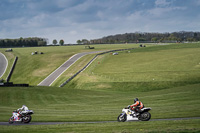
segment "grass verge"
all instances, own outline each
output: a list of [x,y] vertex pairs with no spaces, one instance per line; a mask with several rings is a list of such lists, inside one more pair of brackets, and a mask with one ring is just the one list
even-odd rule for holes
[[200,130],[199,125],[200,121],[199,119],[197,120],[186,120],[166,121],[158,121],[138,122],[129,122],[121,123],[117,122],[111,123],[107,123],[87,124],[72,124],[52,125],[39,125],[35,126],[35,125],[14,126],[0,126],[0,129],[1,133],[6,133],[17,132],[15,133],[21,132],[38,133],[42,132],[43,133],[63,133],[67,132],[86,133],[90,132],[101,133],[129,133],[135,132],[146,133],[161,133],[159,132],[166,133],[180,133],[178,132],[185,133],[196,133],[200,132]]
[[126,106],[132,104],[134,97],[138,97],[142,101],[146,107],[151,107],[152,119],[159,118],[170,118],[193,117],[199,117],[200,105],[200,101],[199,97],[200,93],[200,84],[193,84],[195,85],[190,85],[159,90],[152,90],[143,92],[137,91],[118,91],[96,90],[83,90],[66,88],[50,87],[36,87],[22,88],[18,87],[14,88],[0,88],[0,121],[8,121],[9,117],[12,115],[12,111],[20,107],[24,104],[26,105],[36,113],[33,116],[33,121],[111,121],[116,120],[118,115],[121,113],[121,109]]

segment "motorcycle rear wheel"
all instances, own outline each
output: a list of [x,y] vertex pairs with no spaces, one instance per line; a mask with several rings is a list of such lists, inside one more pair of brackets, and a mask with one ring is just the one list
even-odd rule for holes
[[150,120],[151,116],[152,115],[148,112],[145,112],[140,115],[139,120],[143,121],[147,121]]
[[117,119],[119,123],[120,122],[125,122],[127,119],[127,115],[125,114],[120,114]]
[[24,117],[23,120],[24,123],[29,123],[31,121],[32,117],[29,115],[28,115]]
[[9,120],[9,124],[13,124],[13,122],[14,118],[12,117],[10,117]]

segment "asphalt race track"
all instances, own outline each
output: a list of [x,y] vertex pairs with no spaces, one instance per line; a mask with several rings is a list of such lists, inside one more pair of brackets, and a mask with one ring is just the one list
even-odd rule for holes
[[37,85],[39,86],[51,86],[52,83],[66,70],[72,65],[79,59],[85,55],[90,54],[98,53],[101,52],[105,52],[103,51],[93,51],[95,52],[90,52],[80,53],[76,54],[73,56],[68,60],[64,63],[58,68],[47,77],[41,82]]
[[0,55],[0,79],[2,77],[7,67],[8,63],[6,58],[1,52]]
[[[50,125],[65,124],[88,124],[103,123],[107,123],[118,122],[116,121],[97,121],[95,122],[31,122],[27,124],[21,123],[22,122],[18,122],[11,124],[10,124],[7,122],[0,122],[0,125],[8,125],[6,126],[11,125],[9,126],[16,125]],[[152,119],[149,121],[167,121],[182,120],[196,119],[200,119],[200,117],[191,117],[187,118],[176,118],[160,119]],[[134,121],[127,121],[130,122],[143,122],[141,121],[136,120]]]

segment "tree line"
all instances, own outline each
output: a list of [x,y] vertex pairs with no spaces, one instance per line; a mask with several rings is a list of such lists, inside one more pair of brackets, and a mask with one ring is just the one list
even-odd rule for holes
[[[193,32],[179,31],[181,32],[176,32],[168,33],[170,32],[160,33],[155,33],[141,32],[129,33],[112,35],[104,37],[98,39],[88,40],[87,39],[77,40],[77,44],[107,44],[122,43],[126,43],[153,42],[157,43],[162,42],[181,42],[186,41],[191,42],[200,41],[200,32]],[[49,39],[36,37],[22,38],[23,37],[16,39],[0,39],[0,47],[29,47],[42,46],[46,46],[48,42],[48,40]],[[57,45],[58,43],[58,42],[55,38],[52,43],[54,44],[52,45]],[[64,40],[60,40],[59,42],[59,45],[64,45]]]
[[42,46],[46,46],[48,41],[48,39],[44,38],[32,37],[34,38],[29,37],[31,38],[21,38],[23,37],[16,39],[0,39],[0,47],[29,47]]
[[[177,32],[167,33],[169,32],[163,33],[155,33],[141,32],[129,33],[113,35],[107,36],[99,39],[95,39],[88,41],[88,43],[95,44],[103,44],[110,43],[108,44],[117,43],[129,43],[146,42],[180,42],[187,41],[191,42],[196,41],[200,41],[200,32],[193,32],[179,31],[181,32]],[[77,41],[81,42],[80,40]],[[86,42],[85,39],[84,42]]]

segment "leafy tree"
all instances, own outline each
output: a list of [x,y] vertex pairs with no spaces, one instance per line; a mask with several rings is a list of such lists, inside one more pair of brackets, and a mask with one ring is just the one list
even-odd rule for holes
[[85,44],[89,44],[89,41],[86,39],[82,39],[82,43]]
[[81,44],[83,42],[81,40],[77,40],[77,44]]
[[55,38],[53,41],[54,46],[55,45],[57,44],[57,40]]
[[64,40],[60,40],[59,43],[61,46],[64,45]]

